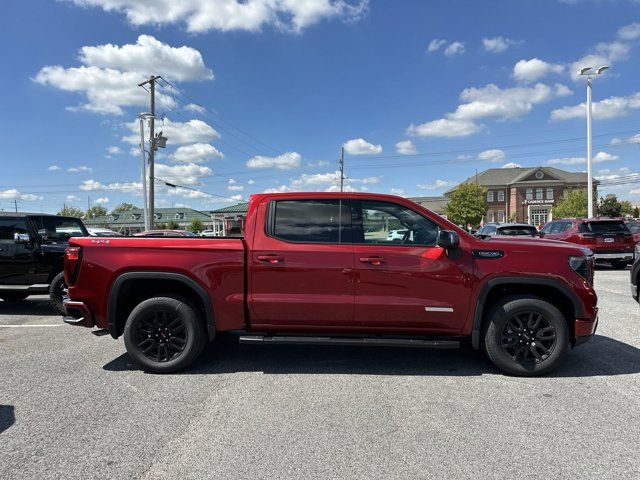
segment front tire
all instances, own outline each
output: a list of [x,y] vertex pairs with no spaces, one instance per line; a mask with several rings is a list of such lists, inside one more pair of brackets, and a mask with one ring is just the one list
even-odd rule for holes
[[570,338],[567,323],[562,313],[552,304],[539,298],[518,296],[501,300],[489,311],[484,336],[484,348],[485,352],[494,365],[508,374],[520,376],[534,376],[546,374],[559,366],[563,361],[570,348]]
[[49,287],[50,304],[55,311],[63,316],[66,315],[66,310],[63,304],[63,299],[67,294],[67,287],[64,278],[64,272],[59,272],[53,279]]
[[142,302],[135,307],[127,319],[124,330],[124,340],[127,351],[131,358],[146,371],[158,373],[167,373],[179,371],[191,365],[201,353],[206,344],[206,333],[202,322],[195,310],[191,305],[180,299],[169,297],[153,297]]

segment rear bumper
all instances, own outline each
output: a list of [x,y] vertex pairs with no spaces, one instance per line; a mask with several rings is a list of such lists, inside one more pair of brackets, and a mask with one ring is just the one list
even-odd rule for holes
[[63,319],[64,322],[71,325],[87,327],[93,327],[95,324],[92,314],[84,302],[71,300],[66,298],[62,301],[66,311],[66,314]]
[[587,341],[593,337],[597,329],[598,321],[597,308],[596,308],[593,319],[575,319],[574,322],[575,346],[579,345]]
[[628,252],[626,253],[594,253],[594,257],[596,261],[603,260],[622,260],[629,261],[633,260],[633,256],[634,256],[633,252]]

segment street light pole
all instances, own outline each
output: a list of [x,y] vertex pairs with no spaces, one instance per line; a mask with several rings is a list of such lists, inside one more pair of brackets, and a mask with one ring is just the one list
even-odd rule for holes
[[587,77],[587,164],[588,186],[588,217],[592,219],[594,215],[593,208],[593,187],[592,164],[592,94],[591,79],[593,75],[599,75],[611,67],[608,66],[600,66],[594,73],[592,67],[583,67],[578,74]]
[[141,176],[143,192],[143,199],[144,221],[144,232],[148,229],[149,225],[148,216],[147,190],[146,173],[146,160],[145,151],[144,128],[144,119],[148,117],[149,113],[139,113],[140,129],[140,138],[141,160]]
[[593,188],[592,165],[592,106],[591,83],[591,78],[590,75],[587,79],[587,164],[588,186],[588,218],[593,218]]

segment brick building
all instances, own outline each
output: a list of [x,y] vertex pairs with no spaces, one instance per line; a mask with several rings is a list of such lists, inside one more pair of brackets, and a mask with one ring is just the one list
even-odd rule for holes
[[[587,187],[587,174],[580,172],[569,172],[557,168],[545,166],[541,167],[496,168],[489,169],[470,177],[464,183],[475,182],[487,189],[487,210],[484,221],[488,223],[513,221],[530,223],[534,225],[542,225],[552,219],[552,208],[569,190]],[[456,190],[458,185],[443,194],[447,197]],[[594,188],[597,188],[598,181],[594,181]],[[593,198],[597,198],[597,191]]]

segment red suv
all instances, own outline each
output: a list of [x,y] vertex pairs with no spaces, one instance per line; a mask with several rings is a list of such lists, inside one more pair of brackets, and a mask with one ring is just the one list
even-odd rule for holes
[[579,244],[592,250],[596,261],[608,263],[614,268],[619,269],[625,268],[627,264],[633,260],[635,243],[632,234],[622,219],[597,217],[595,218],[572,218],[558,219],[547,223],[540,231],[546,239],[560,240]]

